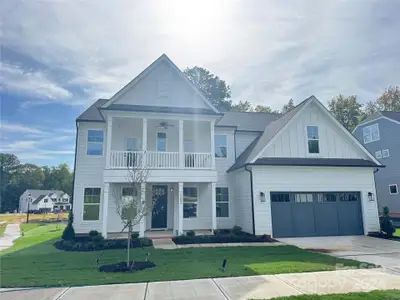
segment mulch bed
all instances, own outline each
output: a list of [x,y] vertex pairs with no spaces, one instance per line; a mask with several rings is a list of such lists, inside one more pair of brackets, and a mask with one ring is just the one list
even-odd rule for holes
[[389,240],[399,241],[400,243],[400,237],[396,236],[389,237],[386,235],[382,233],[371,233],[367,235],[371,237],[386,239]]
[[279,242],[268,235],[257,236],[244,233],[239,235],[228,234],[206,235],[201,235],[189,237],[184,235],[178,236],[172,238],[175,244],[179,245],[190,244],[199,244],[222,243],[266,243]]
[[130,263],[129,267],[128,267],[126,262],[120,262],[115,264],[111,264],[103,265],[98,268],[100,272],[133,272],[143,270],[148,268],[152,268],[156,266],[155,264],[149,261],[130,261]]

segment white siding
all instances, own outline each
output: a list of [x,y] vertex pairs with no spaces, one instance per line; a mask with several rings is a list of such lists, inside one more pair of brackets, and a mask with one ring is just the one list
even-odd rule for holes
[[[116,100],[115,104],[127,104],[153,106],[183,107],[204,108],[210,109],[210,108],[199,95],[195,93],[191,86],[172,69],[167,63],[163,62],[155,68],[145,77],[140,80],[135,86],[128,90]],[[160,97],[158,92],[159,80],[167,87],[168,95]]]
[[236,171],[232,173],[235,178],[235,186],[234,184],[235,197],[234,201],[235,203],[235,225],[242,227],[243,231],[250,233],[253,233],[252,218],[251,196],[250,177],[250,173],[243,169]]
[[222,129],[217,127],[215,130],[215,135],[227,135],[227,158],[215,158],[215,161],[217,173],[217,186],[222,187],[228,187],[228,174],[225,172],[235,163],[234,144],[234,135],[233,137],[234,129]]
[[236,151],[236,158],[240,156],[240,155],[260,134],[261,133],[255,132],[249,132],[241,131],[237,131],[235,135]]
[[[376,194],[375,190],[374,177],[372,168],[352,168],[330,167],[264,167],[253,167],[253,186],[256,234],[272,234],[271,206],[270,199],[270,191],[306,191],[310,192],[335,191],[356,191],[361,192],[362,202],[362,210],[364,229],[364,233],[375,231],[379,231],[379,224],[377,202],[368,200],[368,192]],[[266,202],[261,203],[258,196],[260,192],[264,192],[266,197]]]
[[104,123],[79,123],[77,147],[76,152],[76,163],[74,187],[74,203],[73,207],[74,217],[74,228],[77,233],[88,233],[91,229],[101,231],[102,205],[100,207],[100,220],[96,221],[83,221],[83,203],[84,187],[101,187],[101,203],[103,203],[103,170],[105,166],[105,155],[101,156],[90,156],[86,155],[87,145],[87,135],[88,129],[104,129],[104,141],[103,154],[105,154],[106,128]]
[[[312,103],[302,111],[299,115],[294,117],[293,121],[281,134],[277,136],[275,141],[270,144],[259,157],[313,157],[336,158],[360,158],[369,159],[367,155],[331,120],[327,116],[316,104]],[[320,154],[308,154],[307,133],[306,126],[313,125],[318,126]]]

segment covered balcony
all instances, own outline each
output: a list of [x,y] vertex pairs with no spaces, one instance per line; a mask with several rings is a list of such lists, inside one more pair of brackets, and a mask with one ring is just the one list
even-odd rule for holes
[[135,168],[140,166],[144,166],[149,169],[183,169],[215,170],[214,143],[214,122],[199,120],[153,119],[139,118],[119,118],[115,117],[108,120],[107,139],[107,152],[106,169],[120,169]]

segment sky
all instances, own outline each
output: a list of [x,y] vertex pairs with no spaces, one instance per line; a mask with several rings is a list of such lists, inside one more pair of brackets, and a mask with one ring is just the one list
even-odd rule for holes
[[400,0],[336,0],[312,1],[222,0],[170,1],[42,0],[1,0],[0,5],[0,110],[1,121],[0,151],[17,155],[22,162],[40,165],[55,165],[66,163],[73,168],[75,140],[75,119],[98,98],[109,98],[164,52],[181,68],[201,66],[222,78],[231,86],[233,101],[249,101],[254,104],[265,104],[277,110],[291,98],[298,103],[313,94],[325,104],[334,96],[340,93],[347,95],[356,94],[363,103],[377,98],[388,85],[400,85]]

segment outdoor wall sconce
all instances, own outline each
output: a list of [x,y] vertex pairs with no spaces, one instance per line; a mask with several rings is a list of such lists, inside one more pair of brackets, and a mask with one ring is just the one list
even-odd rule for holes
[[170,192],[173,192],[174,190],[175,189],[171,187],[170,190]]
[[260,202],[266,202],[265,195],[265,193],[264,192],[260,192]]
[[368,192],[368,197],[369,201],[374,201],[374,194],[372,192]]

